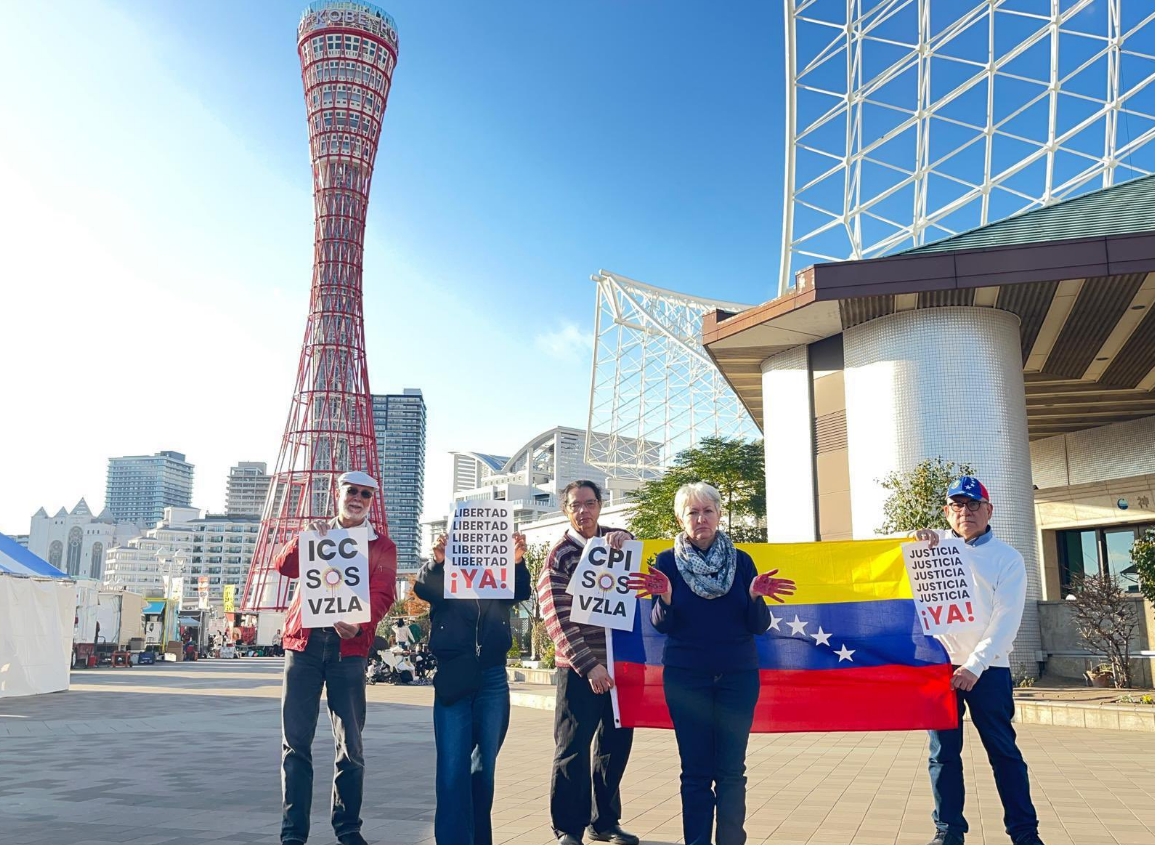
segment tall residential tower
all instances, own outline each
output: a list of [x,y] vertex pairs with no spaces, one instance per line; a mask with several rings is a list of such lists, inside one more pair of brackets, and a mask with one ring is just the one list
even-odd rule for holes
[[162,451],[152,455],[123,456],[110,458],[107,475],[105,506],[115,521],[133,521],[147,527],[162,519],[166,507],[188,507],[191,502],[193,483],[194,465],[185,460],[185,454],[173,451]]
[[377,442],[383,498],[388,517],[391,537],[397,545],[398,571],[416,571],[420,566],[420,520],[423,502],[426,431],[426,408],[421,389],[405,388],[402,394],[373,395],[374,426]]
[[[294,392],[243,600],[246,610],[281,609],[288,605],[289,585],[271,566],[280,547],[311,520],[331,517],[335,511],[336,479],[345,470],[361,470],[380,478],[366,361],[362,309],[362,266],[365,222],[373,168],[398,48],[396,28],[391,17],[374,4],[342,0],[321,0],[307,5],[298,28],[297,48],[301,64],[312,164],[315,223],[314,256],[310,303]],[[369,516],[379,532],[386,530],[384,506],[378,496]]]

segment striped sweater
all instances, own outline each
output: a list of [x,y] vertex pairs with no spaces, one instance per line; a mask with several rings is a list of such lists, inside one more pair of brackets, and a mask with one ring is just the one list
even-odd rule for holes
[[[565,591],[585,548],[568,530],[565,535],[551,549],[539,579],[538,596],[548,634],[554,643],[556,665],[560,668],[571,668],[584,677],[597,665],[607,666],[605,628],[572,622],[570,618],[572,597]],[[604,536],[614,530],[599,525],[597,536]]]

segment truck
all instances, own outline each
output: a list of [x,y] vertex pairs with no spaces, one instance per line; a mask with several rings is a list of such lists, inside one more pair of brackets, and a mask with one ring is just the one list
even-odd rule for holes
[[143,611],[146,599],[140,594],[123,591],[100,591],[98,601],[96,618],[99,625],[99,640],[101,645],[112,646],[114,651],[139,650],[143,649],[144,631]]

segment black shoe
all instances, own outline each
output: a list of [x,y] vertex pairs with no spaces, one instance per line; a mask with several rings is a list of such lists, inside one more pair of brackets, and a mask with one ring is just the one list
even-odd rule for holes
[[615,825],[601,832],[596,831],[591,827],[587,828],[586,834],[591,841],[604,842],[608,842],[612,845],[639,845],[640,841],[639,837],[624,831],[619,825]]
[[1033,834],[1015,841],[1014,845],[1045,845],[1037,834]]
[[942,831],[938,831],[935,836],[927,845],[964,845],[964,838]]
[[567,833],[562,833],[557,836],[557,845],[582,845],[582,842],[580,838]]
[[342,845],[370,845],[359,832],[353,832],[338,837],[338,842]]

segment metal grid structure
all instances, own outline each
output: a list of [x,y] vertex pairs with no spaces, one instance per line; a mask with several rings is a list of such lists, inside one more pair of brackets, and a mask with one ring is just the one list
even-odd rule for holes
[[1155,57],[1149,50],[1155,36],[1155,5],[1137,0],[968,0],[933,3],[929,0],[785,0],[787,105],[785,196],[780,294],[793,286],[795,272],[818,261],[867,258],[919,245],[1155,170]]
[[590,279],[596,283],[595,340],[585,458],[586,462],[603,469],[612,478],[642,480],[660,475],[678,453],[708,436],[758,438],[757,428],[701,345],[702,316],[719,309],[731,312],[746,310],[749,305],[697,298],[645,284],[601,270]]
[[[310,302],[296,385],[241,607],[247,611],[285,609],[290,597],[290,584],[272,566],[280,547],[312,520],[330,518],[334,512],[337,475],[353,468],[380,477],[366,360],[362,308],[362,265],[365,222],[373,167],[398,47],[395,23],[384,11],[368,3],[322,0],[306,7],[298,29],[298,46],[307,111],[313,175],[315,219],[315,250]],[[369,518],[380,533],[387,529],[381,496],[375,497]]]

